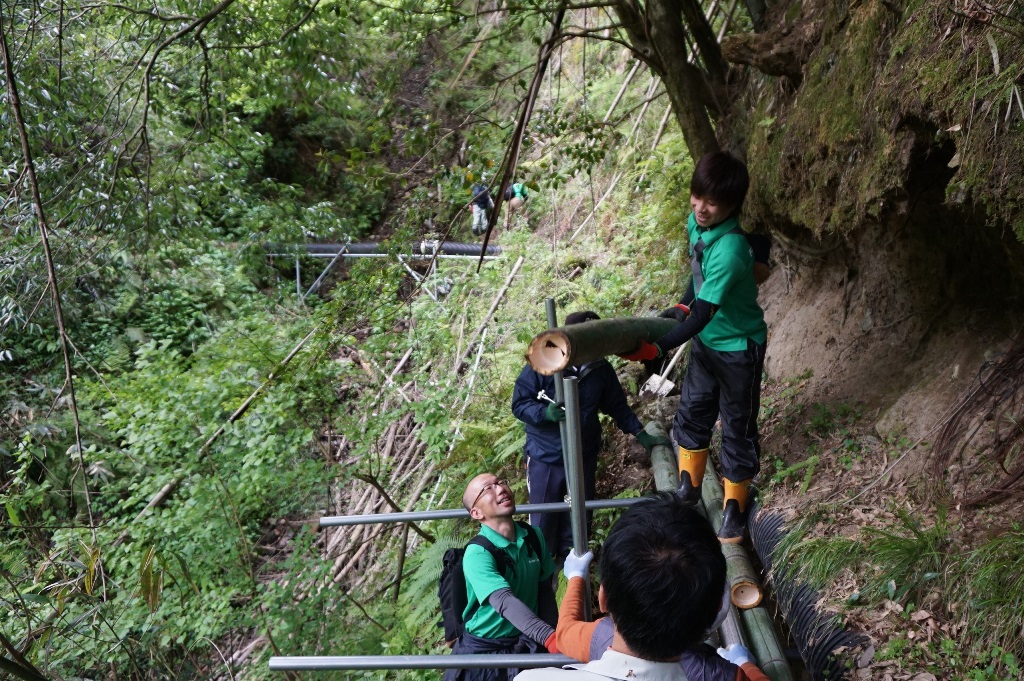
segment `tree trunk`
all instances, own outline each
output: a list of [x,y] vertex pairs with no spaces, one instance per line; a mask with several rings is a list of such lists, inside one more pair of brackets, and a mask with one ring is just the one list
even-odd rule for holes
[[766,12],[766,4],[764,0],[746,0],[746,4],[755,32],[762,32],[764,29],[764,16]]
[[679,0],[681,7],[681,11],[686,27],[698,48],[702,64],[706,70],[713,89],[720,89],[725,83],[728,70],[728,65],[721,52],[717,38],[712,27],[704,13],[700,3],[696,0]]
[[[614,9],[628,36],[637,57],[643,60],[662,78],[690,155],[696,160],[709,151],[717,150],[719,146],[709,113],[713,112],[716,118],[722,113],[712,93],[713,85],[702,71],[688,60],[687,35],[683,22],[683,3],[695,5],[697,13],[703,15],[697,0],[649,0],[645,14],[638,13],[634,5],[626,0],[621,0],[615,4]],[[717,61],[723,61],[719,50]]]

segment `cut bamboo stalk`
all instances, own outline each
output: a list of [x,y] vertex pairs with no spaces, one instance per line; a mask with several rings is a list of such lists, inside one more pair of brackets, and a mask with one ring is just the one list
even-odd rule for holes
[[598,201],[587,217],[581,224],[572,234],[569,238],[570,241],[576,237],[590,221],[594,216],[607,197],[612,193],[618,182],[624,174],[623,172],[618,172],[613,178],[607,190]]
[[776,636],[772,619],[766,609],[761,607],[741,611],[741,617],[751,644],[752,651],[757,659],[757,663],[761,670],[773,681],[794,681],[791,669],[779,644]]
[[[677,460],[671,446],[657,445],[652,448],[651,457],[651,463],[655,484],[655,489],[660,492],[665,491],[676,491],[679,485]],[[653,421],[645,425],[645,430],[648,434],[658,437],[668,437],[667,433],[660,423]]]
[[520,256],[517,260],[510,272],[503,286],[498,292],[482,322],[475,331],[455,365],[454,369],[454,373],[460,373],[465,366],[466,360],[469,355],[472,351],[477,339],[484,330],[497,309],[507,290],[525,260],[524,256]]
[[724,492],[709,458],[708,465],[705,470],[705,473],[702,484],[702,497],[707,513],[708,519],[711,523],[713,528],[717,531],[721,527],[724,502]]
[[533,369],[543,375],[551,375],[570,366],[578,366],[614,354],[628,353],[636,350],[642,341],[654,342],[676,327],[678,323],[674,320],[656,317],[624,317],[596,320],[547,330],[535,336],[529,345],[526,358]]
[[640,60],[636,60],[632,68],[623,82],[617,94],[604,117],[602,122],[607,123],[612,114],[622,98],[632,79],[638,70],[641,64]]
[[[740,544],[722,544],[722,550],[727,562],[727,580],[730,590],[730,600],[737,608],[748,609],[759,605],[763,598],[763,592],[745,550]],[[709,465],[706,470],[702,485],[702,495],[709,520],[716,531],[721,526],[724,493],[713,467]]]
[[[324,555],[328,557],[332,556],[339,543],[345,538],[346,532],[334,532],[325,549]],[[373,492],[373,488],[367,488],[353,507],[357,509],[354,513],[361,513],[364,506],[369,495]]]
[[733,605],[743,610],[759,606],[763,599],[763,594],[756,575],[745,550],[738,544],[722,544],[722,550],[727,562],[727,579],[730,590],[730,598]]
[[749,650],[750,646],[742,626],[741,626],[739,613],[735,606],[730,606],[728,615],[723,622],[720,631],[720,635],[724,648],[735,643],[741,645]]

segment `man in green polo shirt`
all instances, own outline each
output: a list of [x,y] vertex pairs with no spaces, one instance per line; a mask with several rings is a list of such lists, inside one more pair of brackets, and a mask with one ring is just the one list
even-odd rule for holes
[[753,253],[737,219],[750,182],[745,164],[727,152],[708,153],[699,160],[690,182],[692,212],[688,219],[692,280],[681,302],[660,315],[675,318],[681,324],[654,343],[643,342],[637,350],[622,357],[633,360],[653,360],[692,338],[690,358],[672,431],[679,448],[680,496],[696,504],[706,466],[712,429],[720,416],[722,424],[721,463],[725,496],[720,542],[726,543],[741,542],[745,532],[749,483],[759,470],[760,447],[757,423],[767,331],[762,308],[758,305]]
[[[556,652],[554,628],[558,614],[551,580],[555,567],[540,532],[531,526],[515,522],[513,518],[516,508],[515,499],[507,480],[500,480],[494,474],[486,473],[472,478],[463,496],[463,503],[472,518],[481,523],[480,534],[492,544],[502,558],[500,566],[492,553],[476,543],[470,543],[465,550],[462,563],[467,589],[467,607],[463,614],[465,632],[453,646],[453,654],[491,653]],[[453,669],[445,674],[445,681],[504,681],[513,677],[518,669]],[[532,532],[536,537],[531,542],[526,534]]]

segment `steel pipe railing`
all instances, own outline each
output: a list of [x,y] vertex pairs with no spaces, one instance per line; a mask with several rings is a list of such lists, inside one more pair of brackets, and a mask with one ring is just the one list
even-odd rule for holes
[[[340,516],[325,516],[320,519],[320,527],[350,526],[368,524],[382,524],[463,518],[469,518],[469,512],[462,508],[430,511],[418,511]],[[517,505],[516,514],[543,513],[561,513],[570,512],[570,503],[560,502]],[[643,497],[624,499],[609,499],[585,501],[586,510],[601,510],[627,507],[644,499]]]
[[[500,259],[501,256],[488,255],[484,256],[458,255],[435,255],[413,254],[402,254],[402,257],[412,260],[430,260],[435,258],[439,260],[452,259],[474,259],[493,260]],[[393,256],[387,254],[362,254],[344,253],[340,256],[347,259],[352,258],[389,258]],[[302,254],[302,257],[317,258],[334,258],[338,254],[330,253],[310,253]],[[268,253],[267,257],[294,257],[295,253]]]
[[531,668],[546,667],[559,667],[579,661],[561,654],[506,654],[502,655],[482,654],[464,654],[460,655],[327,656],[275,656],[270,658],[269,667],[271,671],[299,671],[433,669]]

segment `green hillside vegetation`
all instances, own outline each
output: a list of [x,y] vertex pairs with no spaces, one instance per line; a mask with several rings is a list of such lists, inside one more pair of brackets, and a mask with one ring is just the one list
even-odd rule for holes
[[[606,317],[648,314],[677,299],[685,284],[688,185],[696,139],[680,117],[677,87],[651,75],[668,64],[634,66],[641,47],[623,17],[625,3],[568,10],[549,65],[526,129],[515,178],[531,190],[525,210],[499,217],[490,238],[503,249],[496,260],[346,259],[304,297],[329,261],[302,255],[306,242],[382,241],[396,255],[425,238],[473,242],[466,205],[473,182],[499,183],[536,63],[557,11],[554,4],[428,2],[84,3],[65,1],[3,4],[4,76],[0,235],[0,673],[23,679],[278,678],[265,664],[271,655],[443,654],[435,591],[442,553],[472,536],[470,523],[446,522],[317,531],[320,516],[455,507],[467,478],[486,469],[509,477],[523,502],[522,429],[507,407],[528,340],[545,327],[544,298],[553,297],[561,313],[589,308]],[[691,112],[747,159],[754,179],[744,221],[776,236],[776,272],[764,290],[780,370],[769,369],[762,419],[766,448],[761,484],[765,506],[792,514],[783,573],[812,581],[850,624],[869,631],[877,651],[869,672],[981,679],[1016,678],[1023,655],[1020,562],[1023,518],[1015,504],[1020,455],[1018,368],[1022,223],[1020,57],[1024,15],[1014,2],[952,11],[942,2],[852,3],[741,3],[728,26],[715,14],[732,75],[708,86],[719,106],[700,101]],[[826,286],[844,291],[839,348],[813,366],[792,331]],[[770,69],[757,49],[738,58],[744,36],[804,35],[786,70]],[[997,398],[963,402],[956,430],[938,437],[962,389],[974,376],[1003,377]],[[934,408],[886,428],[902,394],[948,392]],[[910,301],[877,295],[874,323],[850,299],[898,280]],[[632,497],[652,488],[643,475],[607,475],[602,491]],[[675,399],[635,405],[642,418],[671,419]],[[628,393],[636,395],[643,368],[613,359]],[[605,470],[634,456],[608,432]],[[939,352],[961,344],[953,380]],[[893,335],[910,316],[915,341]],[[440,673],[393,672],[395,678],[440,678]],[[598,541],[615,514],[598,514]],[[875,482],[863,507],[849,498]],[[888,469],[909,455],[917,469]],[[709,53],[698,68],[715,75]]]

